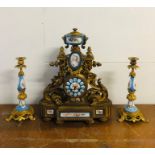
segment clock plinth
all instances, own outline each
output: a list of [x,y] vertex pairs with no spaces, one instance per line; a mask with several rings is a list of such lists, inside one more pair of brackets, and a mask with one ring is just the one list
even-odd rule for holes
[[108,98],[108,92],[104,85],[102,84],[101,79],[97,79],[97,75],[90,71],[93,69],[91,68],[101,66],[101,63],[94,61],[94,57],[90,47],[88,47],[86,54],[82,53],[79,44],[83,48],[85,48],[85,44],[88,38],[83,34],[74,29],[74,31],[64,36],[63,39],[65,43],[67,49],[71,44],[71,53],[66,55],[63,47],[60,48],[60,51],[56,61],[50,63],[50,66],[54,66],[59,67],[58,75],[53,78],[51,83],[44,89],[43,98],[40,102],[42,120],[49,121],[53,119],[56,120],[56,123],[61,124],[65,121],[84,121],[90,124],[94,123],[96,119],[102,122],[109,120],[111,113],[111,107],[112,103]]

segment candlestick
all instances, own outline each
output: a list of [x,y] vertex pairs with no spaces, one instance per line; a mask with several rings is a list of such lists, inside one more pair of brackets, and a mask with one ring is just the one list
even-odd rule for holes
[[11,115],[5,120],[8,121],[9,121],[13,119],[13,120],[20,121],[27,120],[25,119],[35,120],[34,114],[34,110],[32,106],[26,104],[26,98],[27,98],[25,82],[24,77],[24,73],[23,68],[26,68],[26,64],[25,66],[24,61],[26,58],[24,57],[18,57],[17,60],[18,60],[18,64],[14,67],[19,68],[18,77],[18,87],[17,85],[18,94],[17,99],[18,97],[18,104],[15,108],[11,113]]
[[128,68],[132,70],[131,71],[129,75],[130,79],[129,78],[128,89],[128,94],[127,96],[128,102],[123,109],[120,110],[119,115],[120,115],[119,122],[127,121],[132,122],[144,121],[144,122],[146,121],[143,115],[136,105],[135,105],[134,101],[136,100],[136,96],[135,94],[136,90],[135,79],[136,75],[135,68],[136,70],[139,66],[137,64],[137,60],[139,60],[139,58],[135,57],[129,57],[130,63],[130,65],[128,65]]

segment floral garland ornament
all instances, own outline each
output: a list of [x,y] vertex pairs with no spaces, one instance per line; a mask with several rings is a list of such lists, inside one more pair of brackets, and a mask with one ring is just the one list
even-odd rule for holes
[[5,120],[8,121],[9,121],[13,119],[13,120],[18,121],[22,121],[27,119],[34,120],[35,120],[34,114],[34,110],[32,106],[26,104],[26,101],[27,95],[25,91],[26,91],[26,87],[25,84],[23,68],[26,68],[26,65],[24,63],[25,57],[19,57],[17,58],[18,62],[19,63],[15,66],[18,68],[19,68],[18,79],[18,84],[17,88],[18,92],[18,104],[11,113],[11,115]]

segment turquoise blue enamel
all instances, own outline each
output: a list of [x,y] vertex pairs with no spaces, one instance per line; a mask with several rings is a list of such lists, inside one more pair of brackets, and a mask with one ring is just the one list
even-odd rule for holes
[[136,91],[135,86],[135,78],[134,77],[130,77],[129,86],[129,90],[132,92]]
[[139,109],[135,106],[131,106],[125,105],[125,111],[130,112],[135,112]]
[[73,77],[75,78],[71,78],[66,82],[65,87],[66,91],[68,95],[74,97],[78,97],[82,95],[85,91],[86,87],[84,82],[79,78],[77,77]]
[[70,44],[71,45],[76,46],[81,45],[82,48],[85,48],[84,44],[85,46],[87,39],[88,41],[88,37],[85,37],[87,36],[83,34],[78,32],[76,28],[73,28],[73,30],[74,32],[69,33],[63,36],[64,43],[66,44],[66,48],[68,48]]

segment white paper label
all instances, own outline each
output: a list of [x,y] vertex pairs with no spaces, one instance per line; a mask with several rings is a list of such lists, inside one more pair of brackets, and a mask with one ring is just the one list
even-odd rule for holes
[[103,114],[103,110],[96,110],[96,114]]
[[66,117],[71,118],[69,117],[79,118],[86,117],[90,117],[90,113],[86,112],[62,112],[61,114],[60,112],[60,117]]
[[48,109],[47,112],[47,114],[54,114],[54,110],[52,109]]

